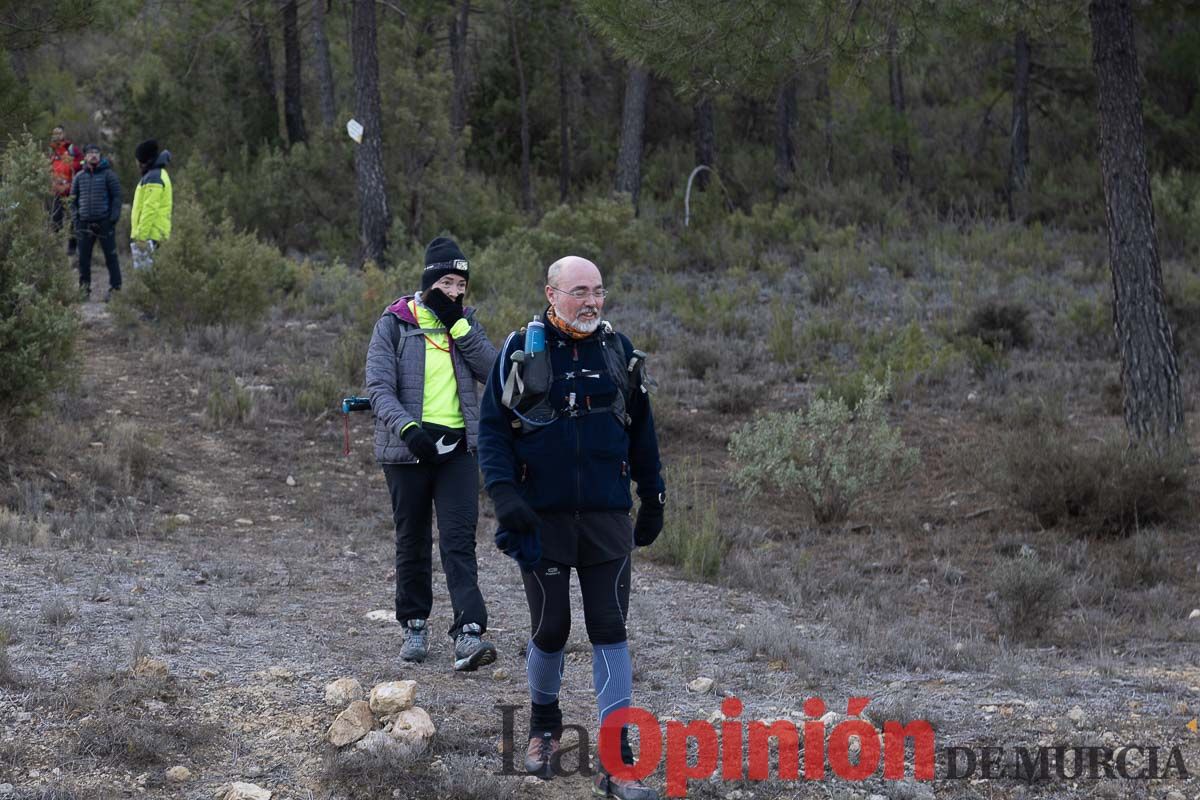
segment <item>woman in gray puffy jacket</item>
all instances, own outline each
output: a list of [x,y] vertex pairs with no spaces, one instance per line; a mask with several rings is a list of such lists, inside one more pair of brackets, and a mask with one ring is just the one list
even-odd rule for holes
[[448,632],[455,642],[454,669],[468,672],[496,660],[495,645],[481,638],[487,627],[487,610],[478,584],[475,542],[478,513],[478,469],[476,455],[480,404],[476,384],[486,382],[497,353],[472,309],[462,305],[469,277],[469,263],[453,240],[439,236],[427,246],[420,293],[399,298],[387,308],[376,325],[367,353],[366,380],[375,419],[374,450],[387,479],[396,533],[396,616],[404,629],[401,659],[422,662],[428,653],[428,618],[432,608],[432,511],[437,514],[441,560],[455,616]]

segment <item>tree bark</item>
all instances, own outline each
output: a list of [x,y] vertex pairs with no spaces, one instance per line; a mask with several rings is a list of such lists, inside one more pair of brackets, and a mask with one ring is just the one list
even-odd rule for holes
[[1008,176],[1008,203],[1010,220],[1024,222],[1028,214],[1029,202],[1028,192],[1029,184],[1029,95],[1031,60],[1031,50],[1027,32],[1021,29],[1015,34],[1014,53],[1014,78],[1012,94],[1012,120],[1010,140],[1010,162]]
[[894,27],[888,31],[888,68],[890,101],[893,114],[892,137],[892,157],[898,180],[902,185],[911,182],[911,158],[908,145],[907,132],[906,104],[902,66],[900,58],[897,33]]
[[1125,424],[1133,441],[1148,445],[1159,453],[1186,442],[1182,396],[1172,332],[1167,320],[1144,138],[1144,125],[1132,10],[1129,0],[1092,0],[1088,9],[1092,29],[1093,67],[1097,82],[1100,125],[1100,157],[1114,294],[1114,326],[1120,355]]
[[626,77],[620,141],[615,186],[616,191],[630,194],[636,211],[640,194],[641,166],[644,143],[645,114],[650,74],[642,67],[631,64],[628,68]]
[[816,96],[821,115],[822,134],[823,144],[822,170],[826,181],[832,182],[833,160],[833,123],[832,102],[830,85],[831,79],[831,70],[829,58],[824,58],[818,66]]
[[329,44],[325,29],[325,4],[327,0],[312,0],[312,20],[314,47],[314,57],[319,87],[320,107],[323,126],[329,131],[333,131],[336,125],[336,113],[335,88],[330,56]]
[[[704,96],[694,105],[694,144],[695,166],[705,165],[715,169],[715,113],[712,97]],[[702,172],[695,177],[694,187],[698,190],[706,190],[708,183],[708,172]]]
[[257,13],[257,4],[252,3],[247,6],[247,21],[250,35],[251,53],[254,65],[254,76],[260,98],[253,112],[255,120],[250,136],[251,144],[255,145],[265,142],[276,145],[279,141],[279,119],[276,92],[276,84],[270,40],[270,30]]
[[376,18],[374,0],[353,0],[351,31],[355,84],[355,117],[364,129],[363,137],[355,152],[355,163],[357,191],[360,208],[360,236],[363,260],[370,259],[382,266],[391,216],[387,195],[381,136],[381,105],[378,68]]
[[449,35],[450,63],[453,79],[450,115],[451,128],[454,136],[458,139],[466,125],[469,79],[467,67],[467,54],[470,0],[460,0],[456,14],[452,14],[448,22]]
[[307,135],[303,115],[301,56],[298,22],[297,0],[284,0],[281,9],[285,62],[284,89],[284,112],[289,145],[306,141]]
[[775,120],[775,186],[777,194],[784,194],[790,190],[793,182],[795,170],[795,146],[793,136],[793,128],[796,115],[796,99],[797,83],[795,78],[790,78],[781,84],[776,94]]
[[519,96],[521,156],[520,167],[520,186],[522,210],[527,213],[533,213],[533,201],[531,171],[531,147],[526,79],[518,39],[512,0],[507,5],[510,40],[518,82]]

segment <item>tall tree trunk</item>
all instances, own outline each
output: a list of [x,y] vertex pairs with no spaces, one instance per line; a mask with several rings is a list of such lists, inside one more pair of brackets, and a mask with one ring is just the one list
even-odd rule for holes
[[1008,202],[1010,220],[1024,222],[1028,214],[1029,202],[1029,95],[1031,60],[1031,50],[1027,32],[1020,29],[1015,35],[1014,54],[1014,78],[1012,96],[1012,120],[1010,140],[1010,162],[1008,176]]
[[533,210],[533,201],[531,171],[531,148],[526,80],[517,33],[513,4],[510,0],[507,6],[510,40],[518,82],[519,96],[521,156],[520,167],[520,186],[522,210],[530,214]]
[[908,141],[906,109],[903,75],[896,29],[892,26],[888,33],[888,68],[890,101],[893,115],[892,136],[892,156],[898,180],[902,185],[911,181],[910,156]]
[[466,125],[469,82],[467,64],[469,15],[470,11],[470,0],[460,0],[457,12],[452,14],[448,22],[450,53],[450,63],[453,79],[450,115],[451,128],[454,136],[458,139]]
[[247,7],[247,21],[250,34],[251,52],[254,65],[254,76],[260,98],[254,109],[255,125],[250,137],[253,146],[265,141],[273,145],[279,143],[279,118],[277,105],[276,84],[270,40],[270,29],[258,14],[257,3],[250,3]]
[[626,76],[620,140],[615,187],[616,191],[630,194],[636,211],[640,192],[641,166],[644,143],[645,114],[650,74],[642,67],[630,63]]
[[564,203],[568,200],[571,180],[571,154],[572,138],[570,124],[570,82],[568,72],[568,42],[574,42],[568,5],[564,3],[560,11],[561,31],[559,45],[556,50],[559,96],[559,136],[560,154],[559,177],[560,203]]
[[826,181],[832,182],[833,174],[833,119],[831,89],[831,68],[829,58],[824,58],[818,66],[816,95],[821,116],[823,151],[821,168]]
[[795,78],[789,78],[781,84],[776,94],[775,121],[775,186],[777,194],[784,194],[791,188],[795,171],[795,148],[793,136],[793,128],[796,115],[796,98],[797,84]]
[[323,126],[331,132],[336,127],[336,113],[335,90],[328,40],[325,29],[325,4],[328,0],[312,0],[312,21],[314,45],[314,57],[319,87],[320,107]]
[[1120,353],[1125,423],[1132,439],[1160,451],[1186,442],[1183,403],[1172,332],[1166,317],[1161,270],[1144,141],[1144,125],[1132,11],[1129,0],[1092,0],[1089,9],[1093,41],[1093,66],[1097,82],[1100,125],[1100,156],[1114,293],[1114,324]]
[[284,91],[284,111],[289,144],[294,144],[305,141],[307,137],[303,115],[301,56],[298,22],[297,0],[283,0],[281,9],[285,62]]
[[[705,165],[715,169],[715,115],[712,97],[706,96],[699,99],[694,108],[694,152],[696,165]],[[694,187],[699,190],[704,190],[708,184],[708,172],[702,172],[695,178]]]
[[381,134],[381,106],[377,51],[376,17],[374,0],[353,0],[351,31],[355,84],[355,117],[364,129],[362,141],[355,150],[355,163],[357,191],[360,208],[360,235],[363,259],[373,260],[382,266],[391,216],[386,187]]

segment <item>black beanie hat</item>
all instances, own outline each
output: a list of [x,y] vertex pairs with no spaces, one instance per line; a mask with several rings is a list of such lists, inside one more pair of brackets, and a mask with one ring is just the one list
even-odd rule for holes
[[421,285],[422,291],[426,291],[443,276],[449,274],[456,274],[469,281],[468,262],[458,245],[451,239],[447,237],[437,237],[428,244],[425,254],[425,266],[422,274]]
[[146,164],[155,160],[159,153],[159,147],[157,141],[153,139],[149,139],[140,143],[135,150],[135,156],[137,161],[141,164]]

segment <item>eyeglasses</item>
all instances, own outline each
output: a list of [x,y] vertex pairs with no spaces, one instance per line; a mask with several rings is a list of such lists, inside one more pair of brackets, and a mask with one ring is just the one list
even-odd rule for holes
[[603,301],[609,293],[607,289],[601,288],[591,291],[581,288],[569,291],[550,286],[549,288],[554,291],[569,295],[576,300],[582,300],[590,296]]

